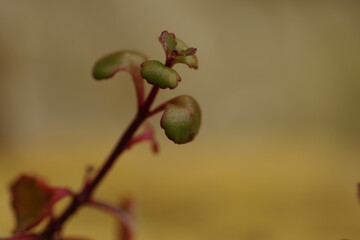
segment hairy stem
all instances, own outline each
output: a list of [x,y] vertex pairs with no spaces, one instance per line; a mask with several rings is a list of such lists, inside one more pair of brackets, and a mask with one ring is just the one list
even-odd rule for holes
[[58,218],[51,221],[41,235],[42,239],[46,240],[50,240],[54,239],[54,235],[60,232],[64,223],[65,223],[67,219],[73,215],[79,208],[90,200],[93,193],[96,188],[106,175],[112,167],[116,160],[126,148],[126,147],[134,134],[138,128],[144,121],[149,115],[149,109],[155,98],[160,88],[154,85],[146,100],[143,105],[139,108],[137,113],[135,117],[125,132],[119,140],[116,146],[107,159],[102,167],[93,180],[88,183],[84,187],[79,193],[75,195],[72,202]]

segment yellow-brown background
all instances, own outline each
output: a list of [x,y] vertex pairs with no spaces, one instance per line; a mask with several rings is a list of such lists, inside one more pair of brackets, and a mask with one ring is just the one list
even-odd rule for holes
[[[0,0],[0,237],[9,235],[13,225],[13,217],[10,211],[8,185],[20,172],[33,173],[42,176],[54,185],[65,185],[77,190],[80,186],[87,165],[99,166],[133,115],[135,103],[134,92],[130,77],[123,72],[110,81],[95,82],[90,75],[94,62],[106,53],[122,49],[138,49],[153,59],[163,59],[164,55],[157,38],[163,29],[174,32],[191,46],[197,47],[201,67],[197,72],[182,66],[175,67],[184,79],[175,91],[162,91],[156,102],[160,102],[172,96],[185,93],[192,95],[200,102],[203,112],[203,124],[199,135],[193,143],[180,147],[168,141],[158,125],[159,117],[153,119],[162,150],[158,156],[152,155],[147,144],[140,145],[125,154],[96,193],[99,198],[115,203],[124,195],[133,195],[137,201],[137,240],[245,239],[249,240],[360,239],[360,209],[356,195],[356,185],[360,178],[359,144],[360,140],[360,1],[273,1],[199,0],[165,1],[161,0],[55,1],[36,1]],[[114,239],[115,226],[112,218],[91,209],[84,209],[66,226],[66,233],[73,236],[85,236],[95,239]]]

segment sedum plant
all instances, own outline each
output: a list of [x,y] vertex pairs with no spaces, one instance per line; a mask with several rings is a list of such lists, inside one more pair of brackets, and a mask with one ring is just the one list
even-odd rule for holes
[[[146,120],[155,114],[162,112],[160,124],[168,138],[176,144],[183,144],[192,141],[198,133],[201,121],[201,113],[199,105],[193,97],[186,95],[178,96],[154,107],[152,105],[160,89],[175,89],[181,80],[180,75],[172,68],[175,64],[182,63],[191,68],[198,69],[198,61],[196,55],[196,48],[189,47],[172,33],[165,31],[160,34],[159,40],[163,47],[166,55],[164,63],[156,60],[148,60],[146,56],[136,51],[121,51],[110,54],[97,61],[93,69],[93,77],[99,81],[111,78],[118,72],[125,71],[131,75],[135,86],[137,99],[137,113],[102,166],[93,177],[86,179],[80,191],[73,191],[65,187],[53,187],[38,177],[24,174],[18,177],[11,185],[12,206],[16,220],[16,224],[12,237],[0,238],[0,240],[74,240],[75,238],[63,236],[62,231],[67,221],[71,217],[84,206],[95,207],[111,214],[117,218],[120,223],[121,232],[119,240],[133,240],[132,201],[128,199],[124,200],[121,206],[114,206],[94,198],[93,194],[118,158],[123,152],[139,142],[150,141],[154,152],[158,152],[158,145],[153,133],[153,127]],[[71,203],[58,215],[53,214],[54,205],[65,197],[71,197]],[[144,88],[145,81],[153,86],[151,90],[146,96]],[[142,125],[144,129],[142,133],[135,134]],[[39,228],[40,222],[43,227]]]

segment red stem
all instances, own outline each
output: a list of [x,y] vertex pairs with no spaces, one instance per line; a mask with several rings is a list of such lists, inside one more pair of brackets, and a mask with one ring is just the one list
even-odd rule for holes
[[137,114],[125,132],[119,140],[118,143],[102,167],[93,180],[86,184],[82,191],[76,195],[74,197],[72,202],[64,212],[57,219],[53,219],[48,225],[44,231],[41,235],[41,238],[45,240],[50,240],[54,239],[54,235],[61,231],[62,227],[66,220],[76,212],[78,208],[89,201],[93,193],[96,188],[106,175],[114,164],[116,160],[125,149],[134,134],[138,128],[149,115],[149,109],[155,98],[160,88],[154,85],[146,100],[142,106],[138,110]]
[[162,103],[152,110],[149,111],[148,116],[149,117],[150,117],[164,110],[167,104],[178,97],[180,96],[177,96]]
[[87,204],[90,206],[98,208],[106,211],[117,218],[121,224],[123,226],[132,232],[134,228],[134,223],[131,214],[128,210],[129,209],[123,209],[117,208],[106,203],[92,199],[90,199]]
[[139,108],[140,108],[144,102],[144,83],[142,77],[139,72],[133,71],[131,74],[133,78],[133,80],[135,87],[137,98],[138,109]]
[[155,115],[155,114],[160,112],[164,110],[165,107],[168,102],[169,101],[167,101],[163,103],[158,106],[154,109],[150,111],[148,115],[149,117]]
[[[134,238],[134,232],[133,228],[131,228],[123,222],[120,222],[119,231],[119,236],[118,234],[119,240],[133,240]],[[134,214],[134,203],[131,199],[127,198],[123,200],[123,201],[121,204],[121,209],[131,216],[135,215]]]

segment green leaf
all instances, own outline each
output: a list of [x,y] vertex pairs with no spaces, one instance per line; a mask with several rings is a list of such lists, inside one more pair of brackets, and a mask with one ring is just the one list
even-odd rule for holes
[[201,112],[200,107],[196,100],[190,96],[186,95],[182,95],[170,101],[166,104],[164,112],[161,119],[161,126],[165,131],[165,133],[169,139],[178,144],[183,144],[192,141],[197,134],[200,128],[201,122]]
[[141,74],[144,79],[149,83],[158,86],[163,89],[168,88],[172,89],[176,87],[181,79],[178,73],[174,70],[168,67],[164,66],[161,62],[154,60],[144,62],[141,66]]
[[63,188],[57,188],[49,187],[46,183],[39,179],[31,176],[21,175],[15,182],[11,187],[12,197],[12,205],[14,209],[16,217],[17,225],[15,232],[20,233],[28,231],[39,223],[46,217],[52,215],[52,208],[55,203],[62,198],[69,194],[69,191]]
[[176,63],[183,63],[187,65],[191,68],[198,69],[198,62],[197,58],[195,54],[196,50],[195,48],[190,48],[181,40],[177,38],[176,39],[177,44],[176,48],[179,52],[180,54],[177,56],[173,58],[173,62]]
[[98,80],[107,79],[113,77],[117,72],[121,71],[125,71],[130,73],[133,79],[135,85],[137,96],[138,104],[139,106],[143,103],[144,99],[144,83],[142,78],[140,74],[140,64],[146,61],[146,57],[142,54],[135,51],[120,51],[107,55],[96,62],[96,63],[93,69],[93,77]]
[[139,69],[139,66],[146,60],[145,56],[135,51],[119,51],[121,52],[116,52],[108,55],[104,57],[97,61],[93,69],[93,77],[98,80],[107,79],[113,77],[116,72],[122,71],[126,71],[132,74],[135,70]]

